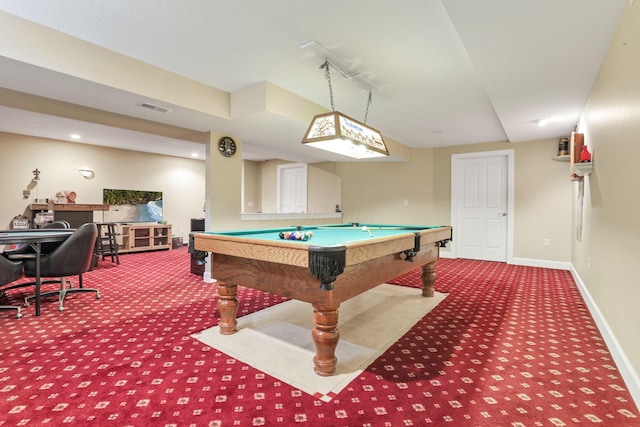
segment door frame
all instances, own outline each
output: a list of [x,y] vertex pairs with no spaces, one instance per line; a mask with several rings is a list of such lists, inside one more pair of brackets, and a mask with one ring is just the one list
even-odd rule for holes
[[286,164],[277,165],[277,188],[276,201],[277,205],[276,210],[277,213],[282,213],[282,201],[285,196],[284,181],[281,176],[288,170],[294,169],[298,169],[302,170],[304,183],[303,187],[304,209],[303,213],[307,213],[308,209],[308,197],[307,193],[308,171],[308,165],[305,163],[290,163]]
[[457,250],[456,241],[460,239],[456,237],[456,230],[459,229],[457,224],[458,210],[458,196],[460,195],[462,182],[461,176],[462,170],[461,165],[463,160],[474,158],[499,157],[507,156],[507,220],[506,253],[506,263],[513,264],[514,258],[513,254],[514,226],[514,149],[501,150],[477,152],[460,154],[453,154],[451,157],[451,224],[453,228],[453,234],[454,238],[450,246],[450,254],[452,258],[457,258]]

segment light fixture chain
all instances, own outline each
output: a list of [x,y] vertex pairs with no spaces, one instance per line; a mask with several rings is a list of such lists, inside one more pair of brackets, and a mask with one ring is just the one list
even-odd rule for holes
[[372,91],[370,88],[368,96],[368,101],[366,107],[364,118],[364,122],[362,123],[366,124],[368,116],[369,108],[369,107],[372,102]]
[[324,64],[322,64],[320,68],[324,68],[325,70],[325,77],[328,82],[330,96],[331,110],[335,112],[334,100],[333,95],[331,80],[330,72],[329,67],[330,69],[330,63],[326,59]]

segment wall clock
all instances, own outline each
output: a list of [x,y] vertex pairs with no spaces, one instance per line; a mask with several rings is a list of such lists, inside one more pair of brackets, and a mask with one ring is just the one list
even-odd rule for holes
[[225,136],[220,139],[218,146],[219,151],[222,155],[226,157],[230,157],[235,154],[237,149],[235,141],[231,137]]

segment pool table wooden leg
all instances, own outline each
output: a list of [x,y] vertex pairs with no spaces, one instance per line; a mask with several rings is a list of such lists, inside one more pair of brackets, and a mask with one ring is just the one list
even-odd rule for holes
[[218,324],[220,333],[224,335],[232,334],[237,332],[237,322],[236,315],[238,307],[237,292],[237,285],[227,284],[218,281],[218,299],[217,306],[220,316]]
[[330,376],[334,374],[336,370],[337,359],[335,356],[335,352],[339,339],[339,332],[337,327],[338,321],[338,312],[337,308],[329,309],[313,304],[314,312],[314,327],[312,331],[312,338],[316,349],[316,353],[313,359],[315,373],[321,376]]
[[422,292],[422,297],[434,297],[435,288],[436,272],[435,273],[436,263],[434,262],[426,264],[424,266],[423,264],[421,277],[423,285]]

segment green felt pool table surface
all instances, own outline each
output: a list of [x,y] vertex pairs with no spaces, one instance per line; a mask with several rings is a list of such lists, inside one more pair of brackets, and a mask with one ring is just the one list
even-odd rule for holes
[[[393,236],[397,236],[403,234],[412,234],[418,231],[428,229],[441,228],[438,226],[423,226],[388,224],[347,223],[343,224],[333,224],[312,226],[288,227],[220,232],[207,232],[206,234],[225,236],[232,236],[242,239],[282,241],[283,239],[278,236],[282,232],[293,232],[299,229],[301,231],[311,231],[314,235],[308,240],[291,240],[292,243],[304,245],[329,246],[338,245],[347,245],[351,243],[378,238]],[[371,234],[362,228],[367,227]]]

